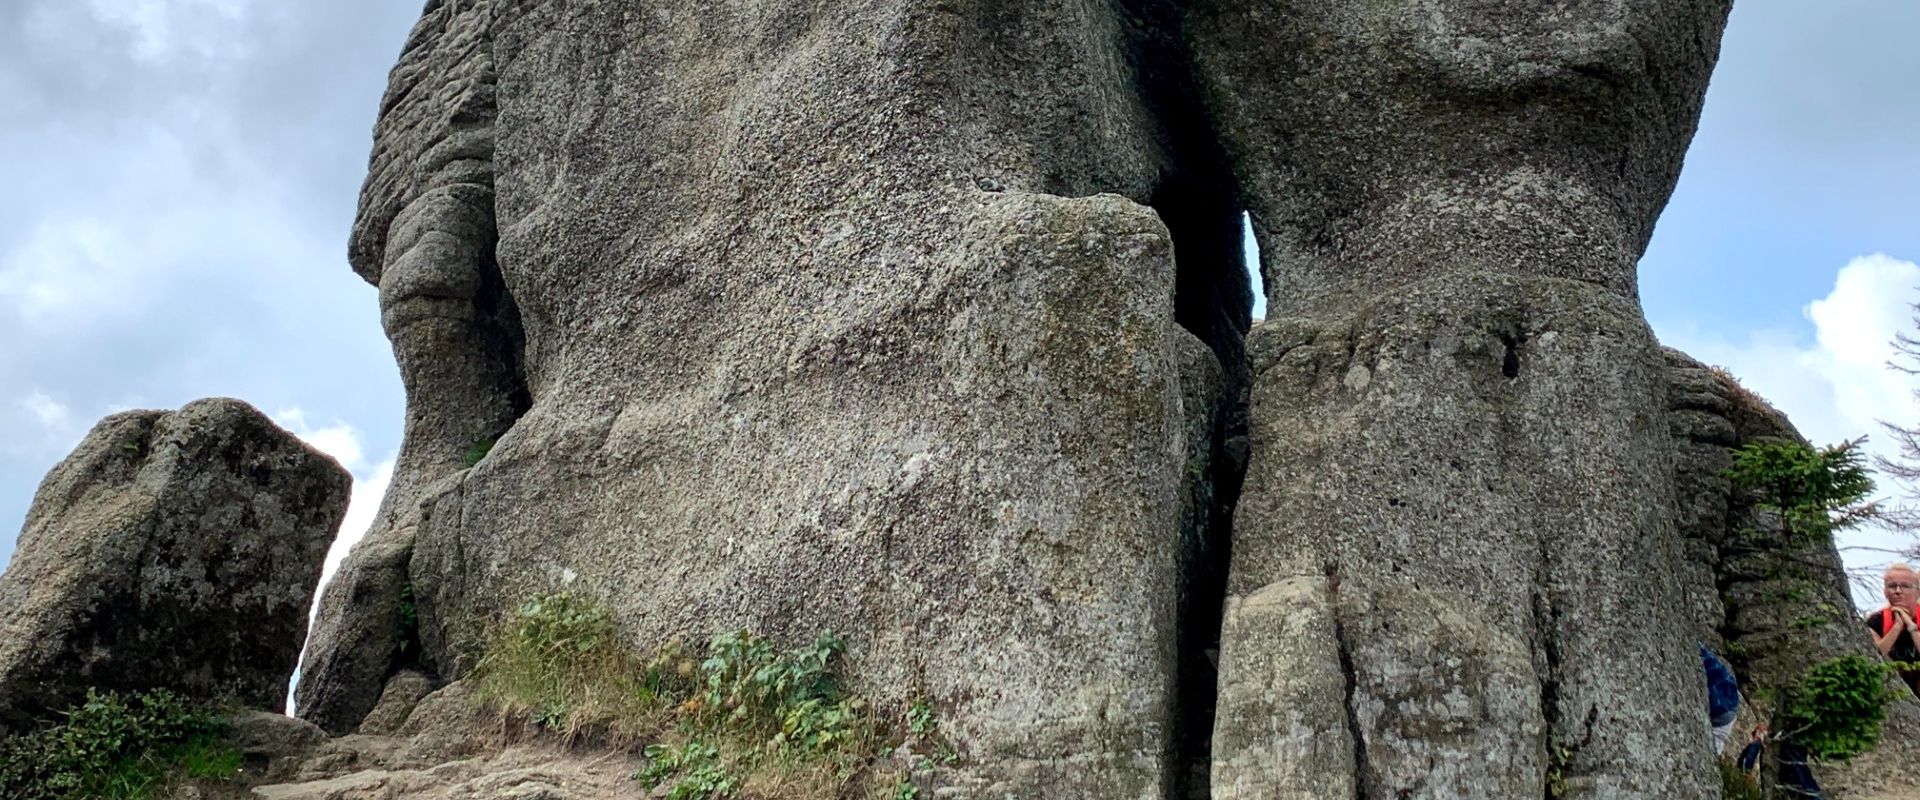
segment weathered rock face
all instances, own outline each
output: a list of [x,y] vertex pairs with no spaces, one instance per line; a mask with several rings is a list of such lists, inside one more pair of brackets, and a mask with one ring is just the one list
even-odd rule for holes
[[[1560,3],[1354,2],[1307,4],[1194,2],[1187,17],[1199,72],[1260,237],[1270,316],[1251,341],[1253,451],[1235,525],[1213,782],[1231,797],[1316,797],[1350,784],[1359,797],[1703,797],[1709,790],[1699,674],[1678,583],[1663,363],[1634,298],[1635,263],[1679,171],[1730,2],[1710,1]],[[1284,695],[1257,696],[1275,680],[1339,662],[1343,681],[1290,682]],[[1299,628],[1311,643],[1234,632],[1271,624]],[[1251,732],[1226,709],[1258,708],[1273,726]]]
[[[924,690],[979,759],[952,779],[968,793],[1157,797],[1168,774],[1181,565],[1207,514],[1182,513],[1208,477],[1215,409],[1235,368],[1194,362],[1237,352],[1250,301],[1235,248],[1201,241],[1177,269],[1171,226],[1233,234],[1235,206],[1223,195],[1181,196],[1182,186],[1228,185],[1211,146],[1183,153],[1184,133],[1155,116],[1182,99],[1136,61],[1173,44],[1116,9],[1063,2],[962,8],[932,2],[796,5],[431,4],[395,75],[356,236],[356,264],[381,284],[383,309],[410,391],[409,439],[388,512],[327,593],[299,697],[302,713],[336,731],[357,725],[400,660],[394,612],[403,580],[418,600],[421,665],[446,678],[468,667],[486,618],[566,579],[610,600],[639,644],[745,626],[786,639],[836,629],[852,639],[857,670],[888,699]],[[454,140],[477,143],[456,177],[491,203],[444,202],[410,184],[454,180],[435,149]],[[472,441],[501,433],[504,410],[519,414],[482,462],[460,467]],[[1163,221],[1148,205],[1180,196],[1180,216]]]
[[341,468],[239,400],[199,400],[175,412],[137,411],[108,416],[43,482],[29,512],[14,559],[0,581],[0,725],[24,724],[38,715],[65,707],[91,687],[113,690],[170,688],[196,697],[230,699],[258,708],[280,709],[305,635],[307,616],[323,560],[346,509],[351,477]]
[[[872,696],[932,696],[970,758],[950,776],[949,796],[1158,797],[1190,789],[1183,762],[1206,756],[1212,690],[1207,659],[1225,597],[1214,783],[1227,796],[1703,797],[1709,779],[1698,676],[1679,583],[1664,365],[1635,302],[1633,266],[1679,169],[1728,7],[1726,0],[1570,4],[1145,2],[545,3],[430,3],[393,76],[353,242],[355,268],[376,283],[409,393],[408,438],[387,509],[326,596],[300,692],[302,712],[332,731],[359,725],[392,673],[418,667],[447,680],[471,667],[487,620],[527,595],[567,583],[608,599],[638,646],[744,626],[790,640],[839,629]],[[1272,319],[1250,343],[1235,220],[1244,199],[1261,240]],[[398,624],[408,591],[418,607],[417,632]],[[499,443],[469,468],[461,455],[495,436]]]
[[492,57],[491,3],[434,3],[411,35],[381,107],[377,152],[364,188],[349,257],[358,273],[379,285],[383,325],[391,337],[409,395],[404,445],[371,535],[346,560],[326,590],[304,667],[296,699],[301,715],[335,733],[348,731],[375,705],[386,677],[419,656],[411,635],[401,627],[419,498],[428,484],[461,468],[469,453],[498,437],[526,408],[527,396],[520,365],[521,335],[515,306],[505,292],[495,260],[494,151],[495,80]]

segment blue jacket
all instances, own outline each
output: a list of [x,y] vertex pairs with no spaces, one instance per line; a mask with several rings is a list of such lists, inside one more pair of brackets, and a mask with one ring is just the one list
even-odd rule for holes
[[1737,716],[1740,700],[1738,683],[1731,669],[1726,663],[1703,644],[1699,648],[1703,668],[1707,683],[1709,717],[1713,726],[1718,727],[1730,724]]

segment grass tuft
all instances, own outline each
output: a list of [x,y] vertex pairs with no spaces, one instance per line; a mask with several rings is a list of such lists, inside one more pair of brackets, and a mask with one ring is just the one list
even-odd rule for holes
[[[904,744],[942,754],[939,763],[953,763],[953,749],[939,737],[933,704],[922,699],[891,719],[844,691],[837,667],[845,643],[829,633],[802,647],[784,650],[746,631],[721,634],[698,653],[676,641],[643,658],[623,647],[609,613],[598,604],[574,594],[560,593],[527,600],[493,634],[475,672],[482,699],[501,711],[568,738],[595,737],[619,746],[640,746],[649,762],[634,778],[669,800],[719,800],[723,798],[820,798],[865,797],[874,800],[914,800],[920,793],[901,764],[882,763],[881,756]],[[930,769],[934,758],[917,758],[916,765]]]
[[1719,379],[1727,391],[1736,419],[1740,418],[1764,420],[1775,417],[1779,414],[1768,401],[1746,386],[1729,370],[1723,367],[1710,365],[1707,369],[1714,376]]

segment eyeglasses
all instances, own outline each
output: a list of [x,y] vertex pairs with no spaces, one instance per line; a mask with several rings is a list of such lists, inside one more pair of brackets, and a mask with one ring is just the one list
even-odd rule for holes
[[1885,588],[1889,590],[1913,590],[1920,589],[1920,585],[1914,583],[1902,582],[1890,582],[1885,584]]

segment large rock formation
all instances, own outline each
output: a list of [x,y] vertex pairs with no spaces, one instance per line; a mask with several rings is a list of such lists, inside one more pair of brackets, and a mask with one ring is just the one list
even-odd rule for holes
[[[637,646],[744,626],[790,640],[837,628],[872,696],[932,696],[966,754],[942,796],[1144,798],[1205,789],[1208,757],[1221,797],[1705,797],[1711,776],[1675,520],[1664,362],[1638,310],[1633,271],[1691,134],[1729,0],[1630,2],[1123,2],[585,3],[429,2],[392,77],[351,249],[356,270],[375,283],[409,394],[407,440],[387,508],[326,595],[300,690],[302,713],[336,733],[356,727],[392,675],[419,669],[448,680],[472,667],[486,621],[525,596],[566,582],[609,600]],[[1236,224],[1241,201],[1253,212],[1272,317],[1251,343]],[[1219,628],[1218,720],[1208,658]]]
[[[1176,42],[1116,9],[1061,3],[965,8],[930,3],[665,9],[624,5],[432,4],[408,46],[384,115],[354,250],[361,272],[375,277],[410,392],[408,441],[388,512],[327,592],[299,696],[303,714],[338,732],[370,709],[387,674],[409,666],[393,623],[403,581],[418,600],[421,665],[450,678],[469,666],[484,619],[568,577],[612,602],[639,644],[739,627],[800,639],[832,627],[851,639],[858,671],[886,700],[926,691],[977,758],[951,778],[969,793],[1155,797],[1168,780],[1182,567],[1207,515],[1184,513],[1214,461],[1190,452],[1190,429],[1212,427],[1216,409],[1187,407],[1229,397],[1249,302],[1229,196],[1186,188],[1228,185],[1215,149],[1164,119],[1196,118],[1161,61]],[[487,129],[490,171],[460,160],[462,187],[493,192],[473,213],[441,213],[442,152],[472,124]],[[517,396],[531,402],[474,468],[459,461]]]
[[[1700,673],[1678,584],[1663,362],[1635,298],[1635,265],[1679,171],[1730,4],[1725,0],[1559,3],[1346,0],[1292,5],[1204,0],[1190,5],[1189,26],[1217,128],[1231,152],[1262,248],[1270,317],[1251,342],[1253,454],[1234,530],[1214,781],[1232,797],[1321,797],[1350,788],[1358,797],[1705,797],[1710,786]],[[1235,632],[1283,625],[1301,633],[1285,642]],[[1338,663],[1340,677],[1303,683],[1297,675]],[[1244,730],[1254,712],[1269,728]]]
[[239,400],[198,400],[175,412],[135,411],[108,416],[43,481],[27,517],[13,561],[0,580],[0,726],[18,726],[64,708],[91,688],[122,690],[172,689],[195,697],[236,701],[258,708],[283,709],[288,679],[296,665],[321,564],[346,510],[350,478],[344,470]]

